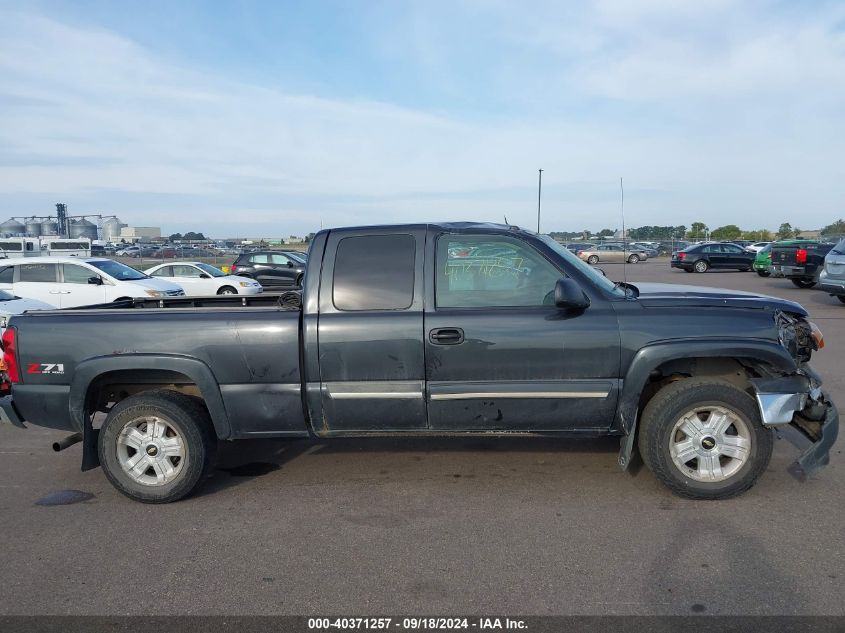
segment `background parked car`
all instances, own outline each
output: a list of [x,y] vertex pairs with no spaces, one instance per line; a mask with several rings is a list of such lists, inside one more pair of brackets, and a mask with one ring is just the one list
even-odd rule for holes
[[219,294],[244,294],[251,295],[263,292],[262,286],[256,281],[233,275],[228,275],[211,265],[199,262],[181,262],[177,263],[160,264],[145,271],[150,276],[172,281],[182,287],[186,295],[193,296],[203,296]]
[[635,263],[646,260],[648,256],[644,251],[637,249],[631,249],[619,244],[603,244],[590,249],[577,252],[578,257],[590,264],[596,264],[600,262],[622,262]]
[[44,302],[53,307],[62,308],[100,304],[123,299],[177,296],[185,296],[181,286],[159,279],[153,279],[143,273],[114,260],[99,258],[65,257],[36,257],[9,261],[0,267],[0,287],[11,287],[15,295]]
[[30,310],[53,309],[53,306],[45,302],[34,299],[25,298],[15,295],[11,288],[0,288],[0,336],[5,329],[10,316],[21,314],[26,311]]
[[764,248],[771,245],[771,242],[762,241],[764,242],[759,242],[753,243],[745,247],[750,252],[758,253]]
[[845,303],[845,239],[843,239],[830,251],[825,258],[824,268],[819,277],[819,284],[821,289],[838,298],[843,303]]
[[642,243],[632,243],[628,245],[628,250],[640,250],[646,253],[649,258],[657,257],[659,255],[659,251],[657,249]]
[[596,245],[592,243],[580,242],[572,242],[574,243],[567,244],[566,247],[568,250],[574,254],[576,254],[580,251],[588,250],[596,247]]
[[277,251],[257,251],[242,255],[232,264],[231,270],[232,274],[239,275],[257,280],[264,288],[288,288],[301,286],[302,281],[307,265],[299,259],[295,259],[284,253]]
[[707,244],[694,245],[674,254],[671,263],[671,268],[678,268],[688,272],[704,273],[711,269],[736,269],[744,271],[751,270],[755,258],[754,254],[733,243],[705,243]]

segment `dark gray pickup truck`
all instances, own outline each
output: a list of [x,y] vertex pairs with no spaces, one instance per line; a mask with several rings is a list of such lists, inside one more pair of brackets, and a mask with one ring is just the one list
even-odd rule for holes
[[747,490],[766,468],[773,448],[772,428],[792,424],[809,439],[797,462],[796,474],[811,475],[825,464],[838,430],[838,415],[808,362],[824,340],[801,306],[785,300],[732,291],[668,285],[614,283],[549,238],[511,226],[453,223],[322,230],[312,242],[300,305],[226,298],[139,301],[92,308],[28,313],[13,317],[2,339],[12,394],[0,401],[5,420],[20,427],[27,422],[74,433],[60,446],[83,442],[83,470],[101,465],[110,481],[124,494],[143,502],[169,502],[189,494],[206,477],[219,441],[275,437],[403,435],[523,434],[579,437],[622,436],[618,463],[627,469],[637,448],[645,464],[675,493],[694,498],[724,498]]

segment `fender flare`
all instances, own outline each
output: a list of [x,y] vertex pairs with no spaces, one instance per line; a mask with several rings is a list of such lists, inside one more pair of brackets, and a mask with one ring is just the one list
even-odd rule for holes
[[208,365],[197,359],[172,355],[127,354],[93,358],[82,362],[75,368],[71,385],[69,403],[69,412],[74,426],[80,431],[86,431],[89,426],[85,413],[86,398],[91,384],[98,376],[111,371],[130,370],[168,370],[186,375],[196,384],[204,400],[212,421],[218,439],[228,439],[231,435],[231,427],[217,380]]
[[615,426],[627,435],[633,435],[636,426],[640,397],[651,372],[664,363],[669,361],[690,358],[719,358],[744,359],[764,363],[787,373],[794,373],[798,368],[795,361],[779,343],[770,340],[756,339],[698,339],[696,340],[678,340],[655,343],[642,348],[636,353],[626,373],[621,394],[617,404]]

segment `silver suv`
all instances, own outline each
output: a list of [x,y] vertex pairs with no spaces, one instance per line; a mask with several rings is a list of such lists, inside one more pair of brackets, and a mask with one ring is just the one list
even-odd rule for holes
[[843,303],[845,303],[845,239],[843,239],[825,256],[824,268],[820,275],[819,281],[819,285],[821,289],[837,297]]

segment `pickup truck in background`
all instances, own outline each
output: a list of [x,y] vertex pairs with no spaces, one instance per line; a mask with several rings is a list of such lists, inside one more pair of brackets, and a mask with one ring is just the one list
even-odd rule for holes
[[794,285],[800,288],[811,288],[818,283],[820,274],[823,269],[825,256],[833,248],[833,244],[809,240],[801,241],[794,240],[786,244],[775,243],[772,248],[770,273],[775,277],[784,277],[790,279]]
[[290,293],[281,303],[271,296],[138,300],[98,307],[14,315],[3,337],[3,356],[12,385],[11,395],[0,400],[5,420],[23,428],[24,422],[73,432],[58,448],[81,440],[83,471],[101,465],[112,485],[134,500],[155,503],[174,501],[194,491],[208,473],[218,442],[251,438],[450,435],[621,436],[618,464],[627,469],[637,448],[648,468],[675,493],[692,498],[719,499],[745,492],[766,469],[773,449],[773,428],[791,424],[809,439],[796,464],[808,477],[825,465],[838,431],[838,414],[808,362],[825,340],[798,303],[729,290],[657,284],[614,283],[551,238],[504,224],[442,223],[323,230],[312,240],[302,294]]

